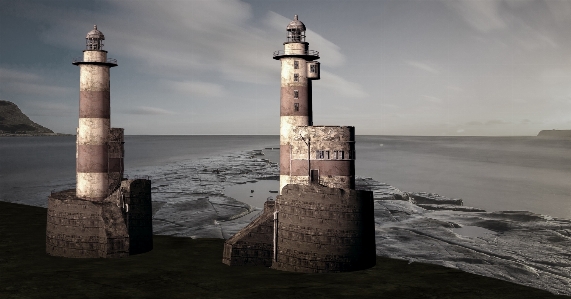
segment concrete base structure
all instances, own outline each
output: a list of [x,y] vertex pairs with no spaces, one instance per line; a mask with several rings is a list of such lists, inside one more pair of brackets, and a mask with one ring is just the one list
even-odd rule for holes
[[280,144],[280,191],[286,184],[299,184],[303,185],[313,183],[333,188],[350,189],[355,189],[355,128],[351,126],[298,126],[292,128],[287,144]]
[[[376,251],[372,192],[356,190],[332,188],[316,184],[306,185],[290,185],[284,187],[275,204],[266,204],[262,215],[244,229],[225,242],[223,262],[228,265],[261,265],[268,266],[268,253],[271,253],[271,268],[286,271],[312,273],[343,272],[360,270],[372,267],[376,264]],[[274,221],[274,211],[277,217]]]
[[262,266],[269,267],[272,265],[273,249],[273,238],[275,201],[266,201],[263,212],[260,216],[239,232],[230,238],[225,242],[223,256],[223,263],[230,266],[241,265]]
[[149,180],[123,180],[120,187],[112,194],[100,202],[96,202],[78,198],[74,189],[53,193],[48,197],[48,210],[46,234],[46,251],[48,255],[75,258],[112,258],[147,252],[152,250],[152,223],[151,184]]

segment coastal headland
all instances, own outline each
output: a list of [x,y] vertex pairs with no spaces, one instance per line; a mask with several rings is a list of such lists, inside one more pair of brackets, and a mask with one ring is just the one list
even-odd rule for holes
[[68,134],[55,133],[51,130],[32,121],[28,116],[23,113],[17,105],[9,101],[0,100],[0,136],[67,136]]
[[537,136],[539,137],[543,137],[562,138],[571,138],[571,130],[543,130],[539,132]]
[[69,259],[45,255],[46,208],[0,202],[0,298],[245,298],[377,298],[387,296],[394,298],[565,298],[541,290],[441,266],[377,256],[377,265],[371,269],[346,273],[324,274],[319,275],[283,272],[261,267],[228,267],[220,262],[224,239],[196,239],[154,235],[154,249],[150,252],[121,259]]

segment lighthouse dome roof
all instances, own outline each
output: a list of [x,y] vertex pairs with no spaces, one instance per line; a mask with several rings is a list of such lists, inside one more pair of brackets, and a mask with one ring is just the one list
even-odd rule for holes
[[298,20],[298,15],[295,15],[294,18],[295,19],[291,21],[286,28],[287,31],[306,31],[306,27],[305,26],[302,22]]
[[105,39],[103,33],[97,29],[97,25],[94,25],[94,29],[87,33],[86,39],[98,39],[103,40]]

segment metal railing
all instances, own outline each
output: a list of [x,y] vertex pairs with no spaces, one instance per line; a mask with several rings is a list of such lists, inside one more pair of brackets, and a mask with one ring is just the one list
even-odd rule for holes
[[302,55],[315,56],[319,56],[319,52],[315,50],[302,51],[294,50],[287,50],[289,51],[283,50],[278,50],[277,52],[276,50],[273,54],[274,57],[278,56],[291,55]]
[[[84,57],[75,57],[77,58],[73,58],[73,63],[84,62],[100,62],[98,61],[86,61],[82,58]],[[117,60],[113,58],[107,58],[106,63],[115,64],[117,64]]]

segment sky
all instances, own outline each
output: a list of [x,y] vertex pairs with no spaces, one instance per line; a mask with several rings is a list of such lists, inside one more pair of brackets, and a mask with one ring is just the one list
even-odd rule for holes
[[422,0],[364,1],[306,0],[302,1],[252,0],[165,0],[161,1],[95,0],[0,0],[0,99],[14,102],[34,121],[57,132],[74,134],[78,124],[79,68],[71,64],[74,57],[82,57],[87,33],[96,23],[105,36],[105,47],[109,57],[117,59],[119,66],[111,69],[111,125],[124,128],[127,135],[256,134],[279,135],[280,62],[272,59],[273,51],[282,50],[286,38],[286,27],[296,13],[307,28],[306,37],[310,49],[320,51],[321,80],[313,82],[313,105],[314,125],[354,125],[358,135],[475,136],[533,136],[543,129],[571,129],[571,1],[563,0]]

